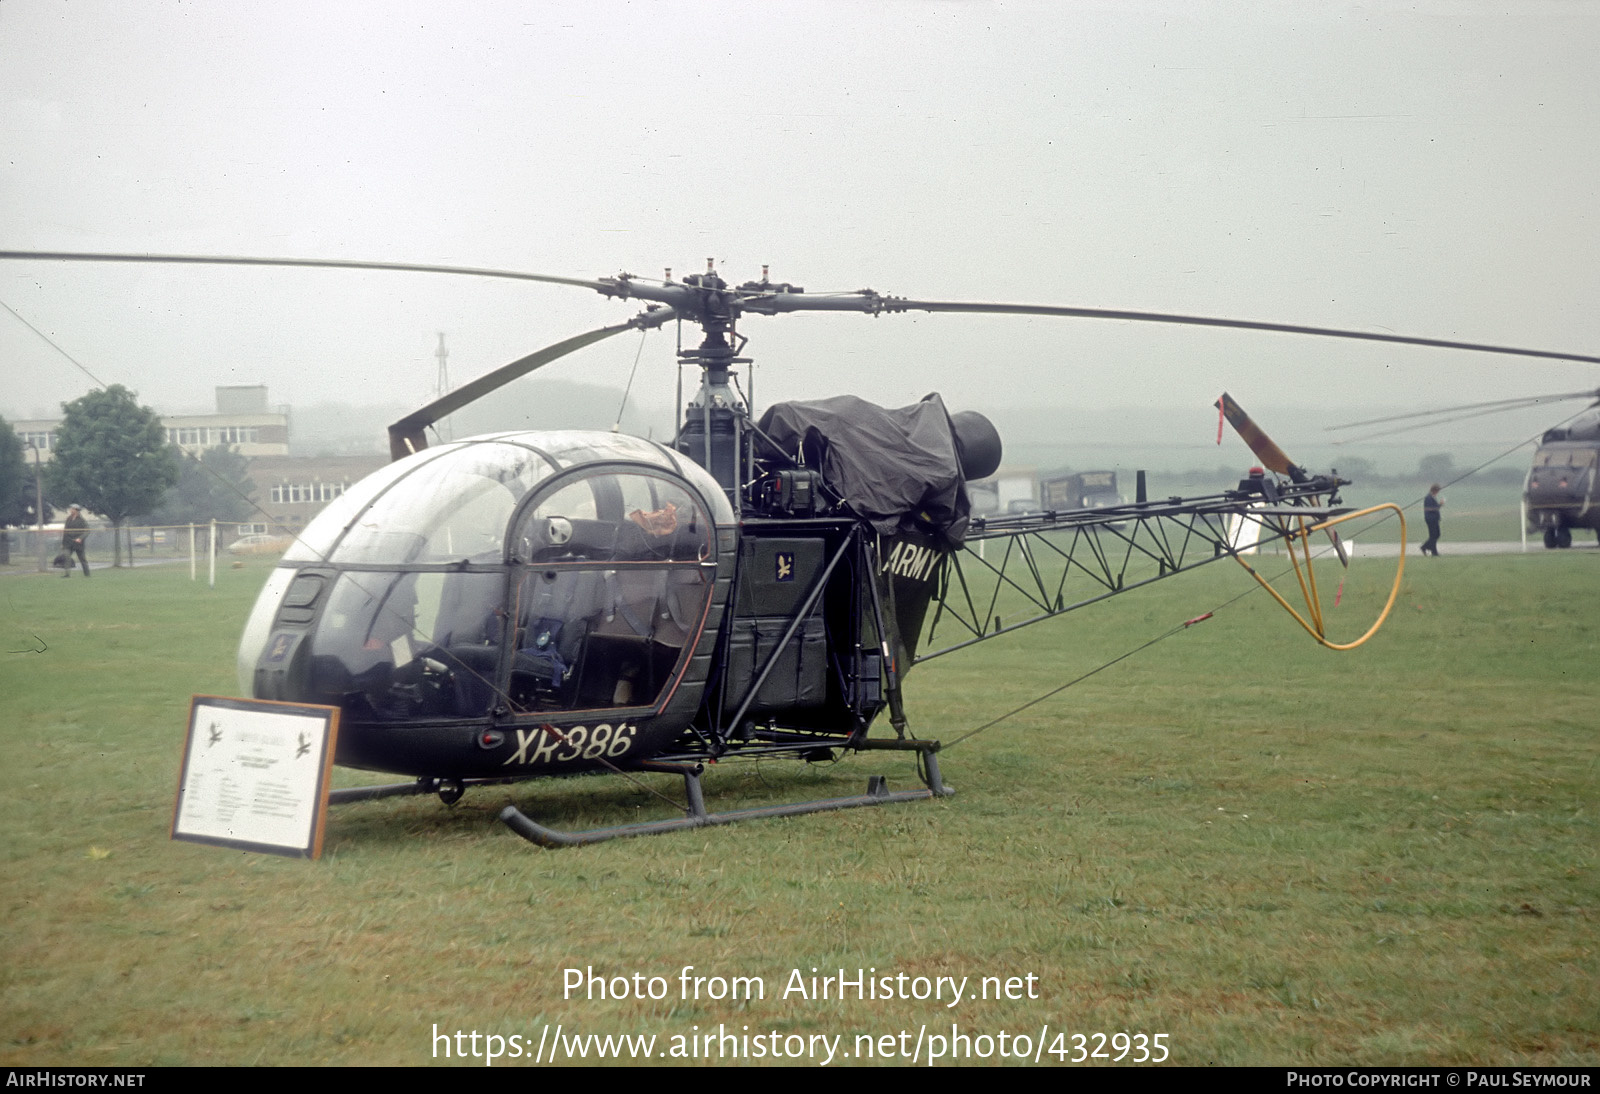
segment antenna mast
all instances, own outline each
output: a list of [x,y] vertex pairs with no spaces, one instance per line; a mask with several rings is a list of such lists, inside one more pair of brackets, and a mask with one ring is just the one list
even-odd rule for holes
[[[436,386],[436,398],[442,398],[451,391],[448,373],[448,351],[445,344],[445,332],[438,332],[439,341],[435,356],[439,359]],[[453,440],[453,427],[448,416],[443,423],[447,434],[445,440]]]

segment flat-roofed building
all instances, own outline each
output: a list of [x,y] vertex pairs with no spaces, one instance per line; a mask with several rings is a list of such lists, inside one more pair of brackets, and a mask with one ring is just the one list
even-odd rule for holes
[[270,526],[252,530],[275,533],[297,532],[327,504],[355,483],[390,461],[385,455],[369,455],[302,457],[277,456],[255,457],[249,461],[247,473],[254,487],[251,499],[258,508],[251,521],[266,522]]
[[192,455],[219,445],[233,446],[241,455],[251,458],[269,456],[287,456],[289,448],[289,417],[287,407],[270,408],[266,385],[241,385],[215,388],[217,413],[212,415],[170,415],[161,417],[169,441]]
[[[168,442],[193,455],[219,445],[230,445],[246,457],[287,456],[289,449],[289,414],[287,406],[272,408],[268,402],[268,388],[264,385],[217,386],[215,393],[217,413],[205,415],[162,415],[161,420]],[[11,424],[25,444],[34,447],[45,461],[52,460],[62,419],[22,419]]]

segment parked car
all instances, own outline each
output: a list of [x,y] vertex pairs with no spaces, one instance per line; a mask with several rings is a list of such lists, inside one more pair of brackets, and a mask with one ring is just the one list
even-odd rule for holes
[[232,543],[225,549],[230,553],[237,555],[256,555],[281,554],[293,541],[293,536],[262,534],[245,535]]

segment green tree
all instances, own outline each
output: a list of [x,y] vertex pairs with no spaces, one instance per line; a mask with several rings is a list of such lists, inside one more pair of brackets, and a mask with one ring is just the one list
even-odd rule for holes
[[1419,461],[1417,476],[1420,481],[1446,483],[1454,476],[1454,466],[1453,457],[1448,453],[1434,453],[1422,457]]
[[26,464],[23,444],[12,427],[0,417],[0,525],[23,523],[26,518],[18,503],[25,497],[31,506],[33,490],[33,476]]
[[244,520],[254,511],[249,499],[254,483],[247,477],[248,459],[231,446],[220,445],[204,450],[197,458],[173,447],[172,456],[179,470],[178,482],[166,492],[157,505],[148,515],[150,523],[167,525]]
[[115,565],[121,566],[121,528],[127,517],[150,510],[179,476],[166,442],[164,431],[154,410],[139,405],[133,392],[120,385],[113,385],[63,405],[64,417],[57,433],[54,459],[48,468],[52,494],[112,520]]
[[1337,469],[1340,476],[1351,480],[1359,485],[1371,485],[1380,478],[1375,463],[1369,458],[1350,456],[1343,456],[1339,459]]

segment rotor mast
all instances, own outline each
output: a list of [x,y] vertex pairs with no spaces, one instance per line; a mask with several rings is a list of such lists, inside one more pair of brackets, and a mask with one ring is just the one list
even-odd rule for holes
[[751,411],[732,384],[732,367],[750,363],[750,358],[738,356],[745,342],[736,332],[737,313],[725,281],[716,273],[713,260],[708,258],[706,273],[684,277],[684,284],[700,289],[699,300],[702,306],[695,317],[703,333],[698,347],[678,350],[679,361],[700,367],[701,385],[684,410],[685,416],[676,447],[713,475],[736,510],[741,511],[740,491],[744,478],[741,453],[745,451],[744,438],[749,426]]
[[707,258],[706,272],[673,280],[670,268],[661,283],[640,282],[627,273],[603,280],[602,293],[625,298],[637,298],[668,305],[677,317],[699,324],[703,335],[697,347],[678,350],[679,362],[700,368],[700,386],[684,408],[676,448],[712,474],[737,510],[741,511],[741,488],[753,472],[747,436],[751,430],[753,409],[737,388],[733,367],[752,363],[752,358],[741,356],[747,339],[736,331],[738,319],[746,310],[768,315],[778,311],[812,310],[813,302],[824,304],[819,310],[876,310],[853,294],[842,307],[802,296],[805,289],[785,283],[775,284],[768,279],[768,267],[763,266],[761,279],[732,287],[717,273],[714,258]]

